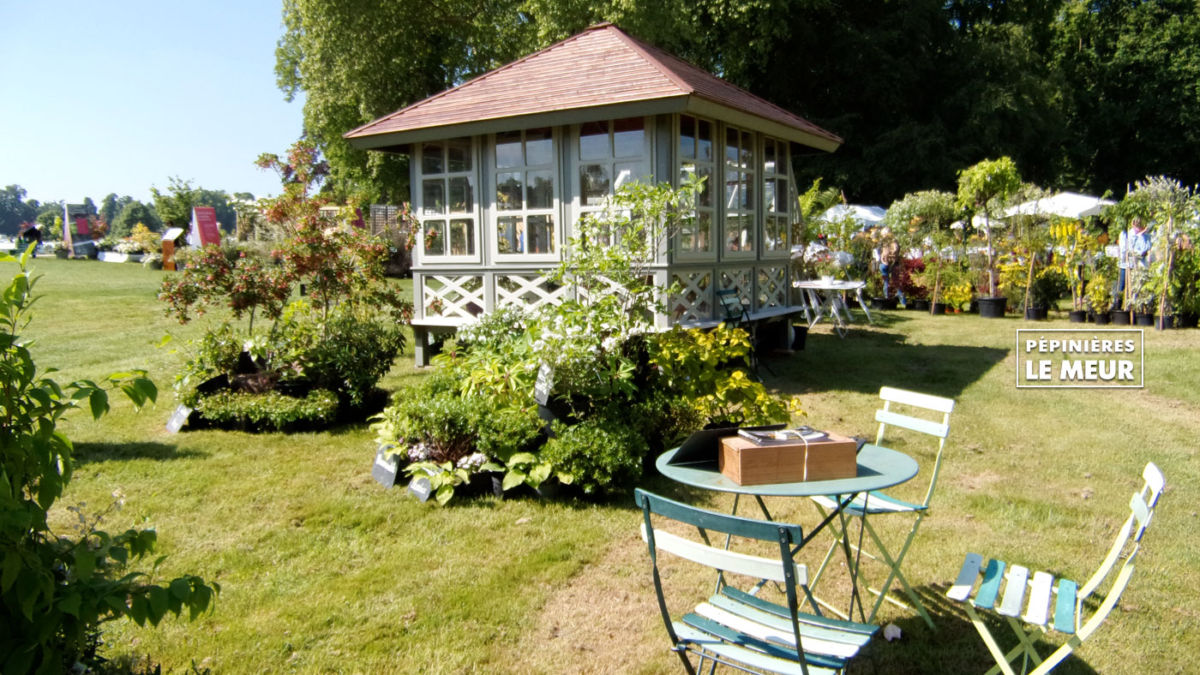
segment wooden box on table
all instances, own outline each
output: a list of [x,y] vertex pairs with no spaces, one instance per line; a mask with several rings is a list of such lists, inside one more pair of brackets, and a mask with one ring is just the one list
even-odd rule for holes
[[855,440],[829,431],[826,438],[818,441],[778,443],[759,445],[748,439],[738,436],[730,436],[721,439],[719,466],[721,473],[739,485],[753,485],[856,477],[857,473],[856,451],[858,446]]

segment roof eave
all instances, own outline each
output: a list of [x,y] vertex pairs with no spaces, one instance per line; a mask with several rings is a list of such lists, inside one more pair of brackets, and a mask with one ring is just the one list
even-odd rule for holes
[[842,139],[831,133],[818,133],[772,120],[693,95],[555,111],[522,116],[493,118],[448,125],[431,126],[391,132],[373,133],[364,127],[348,132],[344,136],[352,146],[359,149],[406,153],[409,145],[416,143],[546,126],[556,126],[627,117],[663,114],[685,113],[716,119],[778,138],[826,152],[834,152],[842,143]]

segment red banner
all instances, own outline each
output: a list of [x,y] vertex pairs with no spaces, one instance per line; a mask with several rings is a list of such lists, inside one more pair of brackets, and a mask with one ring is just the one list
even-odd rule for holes
[[193,207],[192,229],[193,239],[198,240],[201,246],[220,243],[220,233],[214,207]]
[[88,220],[86,215],[75,215],[74,217],[76,229],[76,233],[80,236],[90,236],[90,230],[88,224]]

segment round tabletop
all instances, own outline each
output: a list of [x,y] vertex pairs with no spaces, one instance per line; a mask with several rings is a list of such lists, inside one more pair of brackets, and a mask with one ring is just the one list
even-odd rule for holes
[[903,483],[913,478],[918,472],[918,463],[904,453],[874,444],[866,444],[857,455],[857,476],[852,478],[752,485],[739,485],[721,473],[714,462],[702,464],[669,464],[678,448],[667,451],[657,458],[656,467],[661,474],[679,483],[703,489],[748,495],[805,497],[824,495],[844,495],[882,489]]
[[821,290],[846,291],[861,289],[865,287],[866,281],[829,280],[811,279],[792,282],[795,288]]

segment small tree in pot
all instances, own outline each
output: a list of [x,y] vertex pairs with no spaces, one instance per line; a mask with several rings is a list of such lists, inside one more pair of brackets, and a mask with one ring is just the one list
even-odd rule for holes
[[994,215],[1021,187],[1021,180],[1015,164],[1008,156],[993,160],[985,160],[959,172],[957,202],[959,206],[967,211],[969,217],[981,212],[984,216],[986,225],[987,287],[990,297],[997,297],[996,244],[992,224]]

